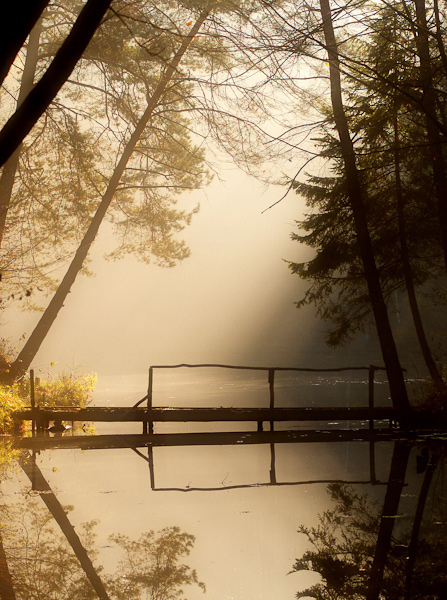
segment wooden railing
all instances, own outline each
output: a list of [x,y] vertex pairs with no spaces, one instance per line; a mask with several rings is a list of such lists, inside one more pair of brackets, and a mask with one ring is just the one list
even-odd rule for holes
[[[199,368],[215,368],[239,370],[260,371],[264,371],[268,372],[268,381],[270,402],[269,406],[270,410],[275,408],[275,372],[282,372],[286,371],[291,372],[324,373],[354,371],[368,371],[368,407],[371,412],[369,423],[370,429],[373,429],[373,421],[372,412],[374,409],[374,386],[375,372],[381,370],[386,370],[382,367],[373,365],[356,367],[326,368],[273,367],[259,367],[208,363],[194,364],[182,363],[174,365],[154,365],[149,367],[149,375],[148,392],[146,396],[133,406],[137,407],[147,400],[147,409],[153,408],[153,392],[154,370],[157,369]],[[144,433],[153,433],[153,423],[149,422],[144,425]],[[262,422],[258,422],[258,430],[262,430]],[[272,420],[270,423],[271,431],[275,427]]]

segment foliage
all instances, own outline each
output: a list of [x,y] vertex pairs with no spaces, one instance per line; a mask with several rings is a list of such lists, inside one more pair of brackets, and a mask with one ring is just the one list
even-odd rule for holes
[[[63,373],[53,378],[46,380],[38,378],[35,381],[35,402],[42,407],[61,406],[71,406],[84,408],[91,402],[92,392],[94,390],[97,380],[97,374],[84,374],[80,376],[75,376],[71,373]],[[30,380],[28,376],[20,380],[16,385],[21,396],[29,405],[30,391]]]
[[[403,239],[407,246],[411,271],[415,285],[420,287],[430,280],[436,280],[443,272],[441,238],[433,176],[426,140],[425,114],[417,111],[412,99],[418,95],[418,67],[414,23],[417,19],[408,6],[397,2],[392,5],[364,3],[365,15],[362,19],[362,35],[348,36],[349,27],[339,29],[346,117],[354,144],[357,168],[360,175],[371,242],[385,300],[390,301],[395,291],[405,290]],[[297,224],[301,231],[292,235],[292,239],[315,248],[315,257],[305,263],[289,262],[292,271],[310,282],[310,287],[297,306],[314,303],[320,316],[332,322],[334,326],[327,339],[329,345],[336,346],[348,342],[357,330],[362,330],[371,318],[371,306],[363,267],[360,258],[353,215],[350,209],[347,178],[339,140],[334,131],[332,112],[321,102],[325,122],[323,132],[315,141],[318,155],[326,161],[326,174],[309,175],[305,182],[293,181],[291,186],[305,198],[311,212]],[[436,76],[439,87],[445,87],[445,71],[439,63]]]
[[[96,374],[84,374],[78,377],[64,373],[54,378],[46,380],[36,379],[35,388],[35,402],[42,407],[63,406],[69,407],[71,406],[85,408],[91,401],[92,395],[97,379]],[[12,413],[30,404],[30,380],[27,376],[12,386],[0,385],[0,434],[8,433],[13,425]]]
[[[66,261],[80,241],[106,188],[119,156],[144,107],[187,27],[191,14],[189,9],[168,1],[156,6],[152,2],[133,3],[117,0],[67,82],[47,111],[34,128],[22,147],[11,193],[0,265],[4,292],[23,298],[23,305],[29,308],[33,289],[52,290],[56,283],[54,276],[55,266]],[[179,71],[178,80],[163,97],[128,166],[107,217],[116,229],[118,244],[111,256],[118,259],[130,251],[146,263],[153,259],[162,266],[172,266],[190,254],[187,247],[176,235],[188,224],[196,210],[178,210],[175,206],[180,193],[206,185],[211,178],[204,166],[204,155],[191,136],[187,100],[193,92],[189,78]],[[51,4],[44,15],[35,72],[36,78],[43,72],[70,28],[82,3],[73,0]],[[2,107],[5,116],[13,110],[22,84],[22,66],[28,50],[24,47],[3,92]],[[205,48],[194,54],[194,43],[190,52],[197,66],[204,62]]]
[[197,585],[205,592],[205,585],[198,580],[197,573],[185,564],[178,564],[179,560],[189,555],[195,540],[194,536],[183,532],[177,527],[169,527],[164,529],[157,534],[153,531],[146,532],[136,541],[131,540],[125,535],[113,535],[110,539],[125,551],[125,557],[121,561],[117,571],[122,574],[120,578],[111,583],[117,600],[137,599],[158,600],[174,600],[183,596],[183,585]]
[[[2,504],[0,508],[2,523],[1,534],[14,587],[17,600],[33,600],[37,598],[45,598],[45,600],[92,600],[98,597],[87,579],[78,561],[66,539],[55,528],[51,516],[41,504],[37,493],[33,495],[26,495],[23,500],[13,505]],[[95,522],[91,521],[82,525],[77,532],[91,559],[95,558],[94,540],[95,536],[93,530]],[[73,507],[65,507],[65,511],[69,513]]]
[[8,472],[10,467],[14,468],[15,462],[19,455],[20,451],[16,448],[14,448],[13,443],[11,439],[7,437],[3,437],[0,441],[0,482],[7,478]]
[[24,407],[25,401],[22,396],[18,391],[16,387],[0,386],[0,434],[7,433],[13,425],[13,421],[11,416],[14,411],[19,410]]
[[[2,523],[1,536],[17,600],[29,600],[40,598],[47,600],[89,600],[97,597],[69,543],[55,526],[50,514],[41,504],[38,492],[28,494],[12,505],[4,503],[0,505],[0,515]],[[181,532],[178,527],[168,527],[157,533],[152,531],[144,533],[136,542],[123,535],[113,535],[109,538],[116,544],[116,550],[125,554],[114,574],[107,574],[98,564],[98,553],[95,547],[95,527],[98,521],[91,521],[76,528],[82,544],[103,584],[109,597],[113,600],[135,599],[172,600],[183,595],[183,586],[196,584],[204,590],[204,585],[198,580],[196,572],[184,564],[179,564],[180,559],[189,555],[194,543],[194,536]],[[64,510],[68,515],[73,507],[65,506]]]
[[[309,528],[302,525],[297,531],[306,537],[311,546],[294,564],[292,572],[307,570],[320,573],[322,582],[297,593],[296,598],[310,597],[319,600],[364,600],[368,586],[370,569],[375,552],[380,521],[380,512],[376,503],[371,501],[366,494],[358,494],[352,486],[333,482],[326,489],[335,506],[319,516],[319,525]],[[446,519],[446,505],[444,497],[438,497],[434,488],[432,495],[429,514],[425,514],[419,536],[416,568],[412,577],[411,600],[430,600],[443,597],[447,588],[447,575],[444,558]],[[383,600],[395,600],[403,597],[410,535],[404,523],[396,533],[394,528],[391,546],[386,565],[383,586],[380,593]]]
[[309,528],[301,525],[298,532],[306,536],[313,549],[304,552],[302,557],[296,560],[292,572],[304,570],[315,571],[321,575],[323,582],[297,594],[297,598],[312,597],[322,600],[359,600],[364,597],[369,569],[371,565],[378,531],[379,519],[377,508],[365,495],[357,494],[352,487],[344,484],[335,483],[328,485],[328,494],[336,506],[319,516],[319,524],[315,527]]

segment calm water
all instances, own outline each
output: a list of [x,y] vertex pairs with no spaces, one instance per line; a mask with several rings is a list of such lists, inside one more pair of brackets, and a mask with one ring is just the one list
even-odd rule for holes
[[[382,585],[383,598],[403,598],[412,555],[418,556],[411,577],[412,598],[446,598],[447,574],[442,561],[446,529],[443,440],[420,437],[410,443],[381,442],[373,445],[375,466],[372,470],[370,442],[281,443],[156,447],[151,451],[146,447],[92,450],[50,449],[39,453],[25,451],[2,479],[2,539],[10,576],[1,557],[1,598],[12,598],[8,583],[13,585],[16,598],[68,599],[89,598],[149,598],[159,600],[177,598],[182,590],[187,599],[233,600],[290,599],[311,585],[322,585],[321,597],[366,598],[371,564],[375,570],[384,546],[385,524],[394,523]],[[227,372],[219,377],[189,372],[187,376],[155,373],[153,406],[269,406],[267,375]],[[275,388],[277,406],[323,405],[367,405],[367,385],[356,373],[343,377],[277,375]],[[131,406],[146,394],[147,376],[100,379],[93,402],[97,405]],[[128,433],[141,433],[141,424],[96,424],[96,435],[117,433],[123,444]],[[156,425],[155,431],[202,431],[203,426]],[[383,380],[376,385],[377,405],[387,403],[387,386]],[[423,518],[418,537],[418,553],[414,553],[414,521],[423,508]],[[237,429],[256,430],[255,424],[240,424]],[[308,550],[307,563],[295,564]],[[382,509],[389,513],[380,526]],[[343,427],[351,428],[359,424],[346,423]],[[79,434],[70,430],[65,437]]]

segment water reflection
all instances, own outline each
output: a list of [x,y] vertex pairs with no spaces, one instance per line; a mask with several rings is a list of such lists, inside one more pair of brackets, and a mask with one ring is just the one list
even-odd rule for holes
[[[211,432],[196,425],[179,430],[169,423],[156,424],[154,435],[138,433],[135,423],[112,433],[113,424],[98,424],[98,435],[83,435],[80,430],[57,436],[22,437],[12,440],[21,455],[16,467],[2,483],[2,544],[0,548],[0,599],[138,599],[169,600],[177,598],[183,590],[190,600],[203,599],[203,580],[207,585],[207,597],[213,600],[284,600],[308,596],[322,600],[431,599],[447,598],[446,571],[442,561],[445,551],[444,442],[441,435],[391,428],[388,422],[349,422],[343,424],[280,424],[260,430],[254,423],[229,430]],[[232,379],[206,382],[200,395],[195,382],[185,388],[159,388],[158,406],[171,405],[174,395],[178,406],[209,405],[211,389],[218,405],[240,406],[239,393]],[[348,397],[354,405],[364,404],[367,385],[350,376],[345,384],[334,377],[332,388],[342,406]],[[297,405],[296,382],[282,374],[277,379],[279,405]],[[240,379],[254,405],[270,403],[266,381]],[[317,378],[308,396],[323,407],[323,387]]]
[[[150,466],[151,480],[139,481],[146,494],[151,489],[158,506],[174,495],[177,512],[169,511],[169,524],[159,530],[143,528],[147,506],[141,507],[141,521],[131,536],[109,526],[105,543],[98,545],[94,532],[103,527],[96,510],[83,525],[77,516],[75,526],[70,522],[76,508],[63,506],[52,487],[43,471],[54,477],[58,470],[49,466],[63,450],[44,456],[22,450],[19,465],[29,481],[20,493],[11,493],[11,481],[3,484],[5,492],[2,510],[2,577],[1,598],[101,598],[148,598],[175,599],[185,587],[204,588],[194,566],[182,562],[193,548],[194,536],[178,526],[175,517],[190,509],[176,490],[189,491],[203,511],[203,494],[208,492],[208,508],[214,501],[215,491],[220,490],[229,501],[229,494],[238,494],[239,513],[248,515],[259,507],[253,494],[266,494],[266,486],[275,486],[279,495],[287,488],[289,506],[297,485],[306,490],[308,497],[307,514],[310,524],[302,520],[303,511],[292,510],[287,515],[287,526],[301,541],[304,551],[275,566],[285,578],[287,572],[309,572],[320,580],[303,587],[297,579],[295,591],[299,598],[310,597],[325,599],[427,599],[445,598],[447,591],[447,569],[444,565],[446,518],[442,481],[444,465],[442,440],[379,442],[381,482],[354,478],[369,472],[368,444],[336,441],[311,446],[311,452],[325,463],[331,447],[333,454],[346,454],[347,447],[354,458],[345,473],[348,477],[340,479],[341,465],[332,465],[335,479],[330,483],[316,472],[314,479],[278,480],[287,471],[284,450],[288,449],[297,463],[303,452],[309,451],[309,445],[278,444],[276,453],[272,444],[248,446],[254,450],[266,449],[271,458],[266,480],[232,483],[241,464],[241,454],[225,465],[227,473],[217,486],[198,486],[192,483],[176,488],[156,488],[154,471],[154,452],[165,449],[146,447],[132,449],[134,457]],[[259,548],[254,547],[270,530],[268,524],[257,521],[258,536],[246,540],[246,548],[259,560]],[[82,504],[87,515],[93,499],[86,489],[76,496],[77,508]],[[200,532],[205,536],[214,514],[211,507],[208,515],[202,513],[205,523]],[[323,487],[328,491],[327,502],[322,502],[314,492]],[[202,574],[203,555],[196,568],[209,587],[214,587]],[[219,546],[222,538],[206,541],[208,547]],[[363,464],[359,470],[355,459],[359,448]],[[88,452],[93,459],[97,453],[105,465],[103,451]],[[185,477],[194,481],[196,471],[192,467]],[[233,547],[226,547],[226,551],[238,552],[236,534]],[[76,451],[75,461],[82,461],[82,452]],[[249,565],[251,557],[242,556],[242,562]],[[218,452],[225,449],[220,446],[207,448]],[[227,561],[220,564],[223,571],[229,566]],[[128,507],[122,503],[123,517]],[[250,537],[250,527],[242,536]],[[279,508],[277,495],[273,508]],[[180,451],[176,446],[167,450]],[[208,476],[212,467],[207,464]]]
[[333,483],[328,486],[328,493],[333,507],[322,514],[316,527],[299,526],[298,532],[305,536],[311,547],[294,563],[293,572],[312,570],[321,576],[320,582],[297,593],[298,598],[310,597],[322,599],[346,598],[387,599],[441,599],[447,597],[447,567],[444,560],[446,547],[445,537],[447,521],[445,498],[433,488],[430,509],[425,511],[429,492],[443,447],[436,444],[429,449],[425,446],[417,458],[424,457],[423,469],[425,473],[419,492],[413,517],[399,513],[399,509],[411,447],[407,444],[398,442],[395,446],[385,498],[382,506],[371,501],[367,494],[359,494],[354,487]]
[[[37,465],[36,457],[21,455],[20,466],[31,482],[31,489],[23,494],[14,504],[1,504],[2,530],[0,556],[2,560],[0,595],[2,599],[41,598],[51,600],[76,599],[89,600],[97,597],[101,600],[148,599],[160,599],[173,600],[182,595],[185,586],[196,585],[205,592],[205,586],[198,578],[196,571],[182,561],[190,554],[195,542],[194,537],[174,525],[156,533],[152,530],[141,533],[137,540],[122,534],[110,534],[108,539],[118,553],[118,562],[114,573],[107,573],[99,563],[100,559],[95,543],[95,531],[98,521],[92,520],[81,525],[79,536],[71,523],[69,516],[74,507],[62,506]],[[61,531],[56,530],[55,523]]]

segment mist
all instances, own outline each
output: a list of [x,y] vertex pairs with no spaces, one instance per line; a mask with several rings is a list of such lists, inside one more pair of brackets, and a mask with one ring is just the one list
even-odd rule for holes
[[[313,307],[298,311],[294,305],[307,285],[289,271],[286,260],[305,260],[310,254],[309,249],[292,241],[290,235],[304,211],[303,201],[291,191],[278,205],[262,212],[285,194],[282,186],[267,186],[235,169],[226,172],[208,187],[181,198],[179,204],[200,205],[200,210],[189,227],[179,234],[190,246],[191,256],[172,269],[143,264],[130,256],[118,261],[105,261],[104,254],[112,249],[114,241],[110,226],[104,226],[97,238],[90,257],[89,269],[96,274],[92,277],[79,277],[56,321],[31,366],[46,373],[52,363],[57,363],[50,371],[96,372],[100,374],[124,374],[145,372],[151,364],[187,362],[218,362],[234,364],[261,364],[283,366],[315,366],[315,358],[309,354],[310,339],[323,340],[324,326],[313,315]],[[20,312],[17,300],[5,314],[4,335],[28,334],[41,314]]]

